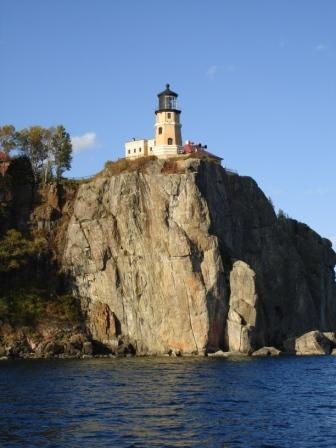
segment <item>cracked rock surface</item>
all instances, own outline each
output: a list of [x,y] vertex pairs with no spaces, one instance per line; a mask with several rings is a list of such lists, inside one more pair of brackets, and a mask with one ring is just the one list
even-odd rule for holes
[[336,257],[329,241],[322,238],[305,225],[283,217],[278,220],[270,203],[252,179],[227,172],[213,162],[188,159],[180,162],[178,173],[162,171],[163,161],[153,161],[143,170],[123,173],[118,175],[102,175],[80,187],[65,239],[63,267],[72,279],[74,292],[80,299],[87,318],[87,324],[94,339],[114,348],[123,341],[130,342],[138,354],[189,353],[202,353],[219,349],[245,353],[250,353],[263,346],[281,347],[283,341],[311,330],[331,331],[336,328],[336,294],[334,272]]

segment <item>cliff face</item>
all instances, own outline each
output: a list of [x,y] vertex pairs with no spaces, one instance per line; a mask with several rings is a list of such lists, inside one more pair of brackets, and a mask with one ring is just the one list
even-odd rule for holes
[[[275,345],[281,347],[284,340],[289,336],[300,335],[312,329],[328,330],[335,329],[336,317],[336,299],[335,278],[333,268],[336,261],[336,255],[331,248],[331,243],[318,235],[307,226],[296,221],[284,217],[277,219],[271,205],[254,181],[250,178],[226,175],[219,167],[203,166],[198,175],[198,184],[209,206],[213,233],[217,235],[222,258],[229,257],[234,266],[230,275],[231,293],[230,303],[237,304],[245,310],[237,313],[241,316],[228,316],[228,329],[233,325],[239,335],[239,325],[246,329],[251,324],[253,328],[248,339],[254,348],[263,345]],[[246,263],[244,276],[237,280],[235,260],[241,260]],[[248,344],[243,339],[243,345],[249,350]],[[237,300],[237,288],[241,299]],[[228,336],[230,341],[230,330]]]
[[114,349],[122,345],[143,354],[168,352],[201,353],[219,349],[248,352],[265,345],[281,346],[285,339],[315,329],[327,331],[336,329],[336,288],[333,268],[336,262],[336,254],[332,251],[330,242],[321,238],[308,227],[293,220],[277,218],[270,203],[252,179],[228,173],[215,163],[190,159],[173,163],[152,160],[142,170],[112,175],[106,171],[94,180],[80,187],[64,243],[63,268],[72,280],[73,292],[81,301],[92,338]]
[[[155,161],[146,174],[137,172],[99,179],[80,188],[75,205],[74,213],[69,226],[64,262],[74,277],[78,296],[86,303],[89,322],[94,337],[101,337],[101,329],[97,329],[97,314],[104,330],[102,342],[115,346],[119,335],[127,336],[139,353],[162,353],[171,350],[182,350],[186,353],[201,352],[208,345],[219,346],[224,337],[223,323],[227,312],[228,302],[223,263],[219,252],[216,236],[209,234],[210,220],[208,207],[195,182],[196,173],[191,169],[184,174],[165,175],[160,172],[162,165]],[[101,312],[102,304],[106,304],[104,317]]]

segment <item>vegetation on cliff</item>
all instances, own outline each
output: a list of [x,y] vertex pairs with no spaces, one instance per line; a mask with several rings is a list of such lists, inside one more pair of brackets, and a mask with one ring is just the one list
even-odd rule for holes
[[[125,158],[114,161],[107,161],[102,172],[98,173],[95,177],[100,177],[108,175],[113,176],[119,175],[124,173],[141,172],[146,172],[146,169],[159,159],[155,156],[145,156],[143,157],[138,157],[134,159],[127,159]],[[209,155],[203,155],[205,154],[194,152],[196,153],[185,154],[170,158],[162,162],[161,174],[183,174],[185,171],[185,166],[184,161],[192,159],[213,162],[214,158]]]
[[58,251],[62,251],[62,246],[68,217],[72,212],[72,206],[78,187],[77,183],[69,185],[65,182],[60,183],[36,184],[29,159],[25,155],[13,159],[5,175],[0,177],[0,335],[0,344],[9,345],[11,340],[18,338],[21,348],[27,349],[25,339],[28,334],[35,334],[38,340],[42,341],[44,337],[37,328],[42,324],[54,329],[52,335],[57,335],[64,324],[68,328],[80,327],[83,321],[79,302],[69,292],[67,280],[60,272],[58,261]]
[[71,166],[72,154],[72,146],[70,136],[66,131],[63,125],[49,128],[44,128],[40,126],[34,126],[17,131],[14,126],[10,125],[0,126],[0,150],[9,155],[13,154],[26,156],[30,161],[35,180],[47,181],[53,178],[60,179],[65,170],[69,170]]
[[9,229],[0,241],[0,273],[5,273],[10,271],[17,270],[25,266],[35,257],[40,256],[45,249],[45,240],[36,238],[38,239],[31,240],[24,238],[20,232],[14,229]]
[[150,156],[146,157],[141,157],[134,159],[120,159],[116,161],[108,161],[105,163],[104,170],[100,173],[98,173],[97,177],[108,175],[113,176],[128,172],[140,171],[141,172],[145,170],[148,166],[150,164],[155,160],[157,160],[157,156]]
[[42,288],[26,286],[8,290],[2,295],[0,295],[0,317],[2,321],[7,322],[14,328],[22,325],[33,327],[40,322],[47,319],[52,320],[66,321],[74,324],[81,321],[81,313],[79,303],[73,296],[68,294],[58,295],[53,294],[49,291]]

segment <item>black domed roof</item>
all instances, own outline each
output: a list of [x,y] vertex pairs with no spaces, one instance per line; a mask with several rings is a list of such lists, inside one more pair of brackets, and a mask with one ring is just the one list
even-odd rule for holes
[[166,89],[158,94],[158,97],[165,95],[163,96],[169,96],[178,97],[178,94],[174,92],[171,90],[170,89],[170,85],[168,84],[166,84]]

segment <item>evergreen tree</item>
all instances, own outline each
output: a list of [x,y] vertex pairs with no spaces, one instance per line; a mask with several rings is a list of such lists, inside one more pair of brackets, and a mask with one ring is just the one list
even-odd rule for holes
[[61,178],[63,173],[71,168],[72,154],[72,145],[69,133],[67,133],[63,125],[58,125],[52,134],[51,141],[51,149],[53,156],[53,163],[57,180]]

